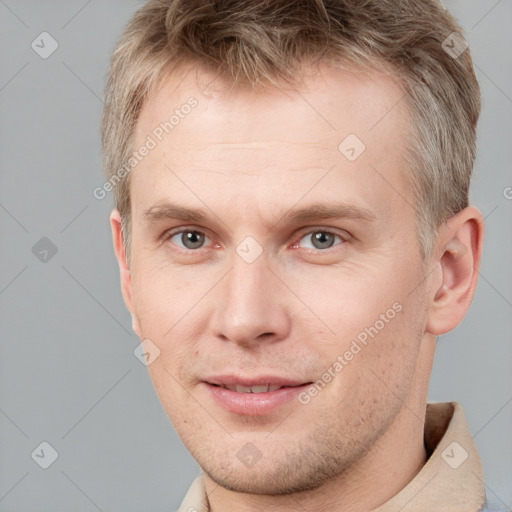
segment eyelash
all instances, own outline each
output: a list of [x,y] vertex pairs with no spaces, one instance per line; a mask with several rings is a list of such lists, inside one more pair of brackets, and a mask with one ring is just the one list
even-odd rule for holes
[[299,242],[303,240],[304,238],[312,236],[315,233],[319,233],[328,234],[333,236],[339,240],[337,242],[336,239],[332,246],[324,249],[312,248],[302,248],[311,252],[327,253],[346,242],[348,238],[347,236],[343,236],[336,232],[331,230],[319,228],[315,228],[315,229],[302,233],[298,241],[293,243],[292,246],[293,249],[299,249]]
[[[203,231],[193,228],[180,228],[179,230],[173,231],[169,231],[164,234],[163,239],[164,242],[169,241],[176,235],[181,235],[184,233],[191,232],[198,233],[204,235],[206,239],[210,240],[207,234]],[[192,253],[190,252],[198,252],[206,247],[201,247],[198,249],[190,249],[183,247],[177,246],[180,251]],[[175,245],[177,244],[172,244]]]
[[[321,228],[314,228],[306,232],[303,232],[298,239],[298,241],[291,244],[291,248],[295,249],[299,249],[299,242],[306,237],[314,234],[315,233],[320,233],[332,235],[337,238],[337,242],[335,241],[333,245],[325,249],[303,248],[309,252],[326,253],[347,242],[349,238],[348,234],[342,235],[332,230]],[[205,232],[195,228],[184,228],[182,227],[177,230],[173,230],[166,232],[162,238],[164,242],[171,240],[174,236],[189,232],[195,232],[205,236],[205,239],[212,241]],[[206,247],[200,247],[197,249],[190,249],[173,244],[181,251],[187,253],[199,252],[201,249],[205,249]]]

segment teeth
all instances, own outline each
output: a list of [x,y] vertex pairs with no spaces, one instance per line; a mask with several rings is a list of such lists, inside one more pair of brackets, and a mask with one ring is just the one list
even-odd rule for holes
[[279,390],[282,386],[272,385],[259,385],[250,387],[236,384],[237,385],[225,385],[224,387],[232,391],[235,391],[241,393],[262,393],[272,391]]
[[266,392],[269,390],[269,386],[267,385],[261,385],[259,386],[253,386],[250,388],[252,393],[259,393]]

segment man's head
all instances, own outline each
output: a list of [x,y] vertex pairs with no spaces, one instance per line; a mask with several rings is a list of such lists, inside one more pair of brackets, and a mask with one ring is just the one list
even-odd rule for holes
[[[331,2],[150,2],[133,17],[115,52],[107,92],[103,137],[106,169],[110,177],[123,167],[125,177],[115,184],[117,209],[111,217],[124,294],[137,333],[159,357],[148,367],[159,397],[186,445],[212,480],[233,491],[270,495],[315,489],[338,476],[372,466],[403,438],[420,430],[436,336],[457,326],[472,300],[481,248],[481,215],[467,204],[480,97],[467,50],[455,58],[452,32],[460,30],[435,1]],[[128,173],[124,165],[135,150],[137,157]],[[241,393],[249,387],[262,395]]]

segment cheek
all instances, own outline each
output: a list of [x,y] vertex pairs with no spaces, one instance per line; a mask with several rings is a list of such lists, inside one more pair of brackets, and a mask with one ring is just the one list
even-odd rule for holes
[[364,344],[358,343],[362,347],[359,360],[359,374],[352,378],[366,381],[366,387],[372,390],[372,395],[387,394],[392,398],[403,399],[410,387],[415,371],[422,339],[421,326],[425,324],[426,312],[422,305],[413,301],[394,303],[394,307],[389,309],[376,321],[369,327],[360,332],[359,339],[364,339]]
[[316,325],[328,334],[327,339],[331,341],[328,345],[343,351],[354,339],[358,339],[363,343],[377,334],[389,330],[390,326],[400,319],[405,294],[402,289],[389,281],[389,271],[382,271],[375,266],[357,269],[349,268],[338,269],[312,268],[310,272],[287,277],[290,283],[295,283],[293,290],[304,304],[297,302],[297,308],[303,310],[301,323],[307,320],[312,326]]
[[[204,317],[199,318],[202,304],[200,300],[205,291],[186,280],[170,276],[168,271],[142,272],[134,273],[133,286],[133,293],[134,313],[137,318],[140,329],[141,338],[148,338],[158,347],[159,353],[158,359],[147,368],[162,401],[169,396],[180,396],[177,381],[184,382],[185,371],[198,357],[197,343],[199,330],[205,328]],[[179,279],[182,284],[176,284]]]
[[316,300],[318,304],[327,304],[322,319],[334,333],[329,338],[330,342],[325,342],[315,350],[322,350],[326,368],[336,375],[333,391],[343,400],[355,407],[359,407],[373,397],[387,396],[386,403],[393,401],[394,394],[403,397],[410,387],[419,353],[420,346],[426,320],[426,307],[417,294],[410,294],[410,288],[383,282],[375,285],[377,278],[371,277],[373,286],[361,279],[356,281],[348,279],[340,280],[334,288],[331,280],[329,295],[319,293],[310,295],[311,301]]
[[188,270],[178,270],[170,268],[167,263],[162,266],[161,262],[151,262],[152,254],[138,258],[145,263],[135,265],[132,274],[133,300],[134,308],[146,336],[158,339],[163,339],[170,335],[188,313],[196,307],[207,290],[209,280],[204,278],[198,279],[196,274]]
[[375,336],[369,336],[365,345],[359,343],[361,350],[344,367],[340,374],[340,379],[336,378],[332,391],[335,397],[333,401],[339,404],[338,415],[346,418],[347,423],[351,425],[354,433],[365,431],[378,431],[390,419],[394,417],[407,399],[412,387],[420,342],[412,333],[405,318],[397,317]]

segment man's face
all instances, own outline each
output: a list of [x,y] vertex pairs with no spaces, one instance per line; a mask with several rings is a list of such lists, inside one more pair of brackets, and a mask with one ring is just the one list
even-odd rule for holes
[[[229,489],[263,495],[315,488],[371,453],[377,443],[420,392],[414,376],[426,320],[424,268],[416,235],[412,196],[405,179],[404,140],[408,122],[401,90],[389,78],[345,72],[323,66],[320,73],[307,75],[301,85],[256,91],[240,88],[229,91],[205,71],[171,78],[146,102],[137,126],[134,149],[146,144],[149,135],[157,144],[134,170],[131,177],[132,223],[130,306],[138,334],[151,352],[157,346],[161,354],[148,368],[162,404],[190,452],[213,480]],[[178,109],[169,134],[156,129]],[[182,108],[192,96],[192,108]],[[250,385],[255,393],[244,393]]]

